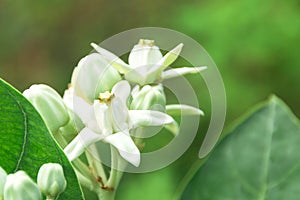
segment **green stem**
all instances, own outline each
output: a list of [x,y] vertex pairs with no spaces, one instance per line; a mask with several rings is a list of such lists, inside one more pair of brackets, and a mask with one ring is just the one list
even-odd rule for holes
[[109,178],[103,189],[98,193],[98,198],[101,199],[106,200],[110,200],[114,199],[117,188],[122,177],[123,172],[122,168],[123,170],[125,167],[125,162],[119,155],[117,150],[112,146],[111,147],[111,169]]
[[101,162],[100,154],[99,154],[97,149],[96,144],[92,144],[92,146],[91,144],[88,150],[93,152],[93,157],[95,164],[96,170],[98,174],[99,175],[100,175],[103,181],[103,182],[107,182],[107,178],[106,173],[103,166]]
[[72,163],[77,170],[83,175],[87,177],[92,178],[92,174],[90,168],[83,162],[78,158],[73,161],[72,162]]
[[89,189],[89,190],[94,192],[97,193],[99,192],[100,188],[97,182],[88,178],[87,178],[84,176],[79,172],[77,171],[79,170],[75,170],[75,172],[79,181],[82,186],[84,186]]
[[113,189],[116,190],[122,177],[123,171],[123,170],[125,167],[124,161],[119,155],[118,151],[111,145],[111,169],[110,176],[107,183],[107,187],[111,188],[115,188]]
[[[102,165],[100,161],[99,162],[100,158],[98,154],[97,157],[97,159],[95,159],[95,156],[91,154],[92,148],[94,145],[92,144],[87,151],[85,151],[88,162],[92,171],[93,176],[97,179],[98,179],[99,175],[102,180],[104,184],[105,182],[106,184],[107,180],[106,174]],[[93,154],[97,152],[95,151],[93,151]]]
[[108,191],[102,190],[102,192],[98,193],[98,199],[101,200],[114,200],[115,198],[115,191]]

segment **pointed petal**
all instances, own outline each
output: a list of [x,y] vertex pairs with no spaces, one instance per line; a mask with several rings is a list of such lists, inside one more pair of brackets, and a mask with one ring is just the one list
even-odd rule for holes
[[121,82],[120,80],[117,84],[116,83],[112,89],[112,92],[115,96],[116,97],[120,98],[122,101],[126,103],[127,99],[130,94],[130,88],[131,90],[129,83],[127,81],[123,80]]
[[75,95],[73,95],[73,108],[70,108],[74,110],[74,111],[79,117],[86,126],[90,121],[95,120],[93,109],[92,105],[91,105],[81,98]]
[[85,150],[88,146],[94,143],[99,141],[99,140],[103,139],[103,135],[101,134],[94,133],[94,132],[87,128],[84,128],[67,146],[64,150],[65,153],[70,161],[72,161],[81,155]]
[[120,154],[124,159],[132,164],[137,167],[140,163],[140,153],[138,149],[135,144],[131,138],[128,133],[119,132],[105,137],[104,141],[108,142],[109,143],[117,148]]
[[180,104],[169,104],[171,105],[166,105],[166,112],[170,115],[204,115],[204,113],[203,111],[199,109],[188,105]]
[[119,98],[116,98],[111,101],[111,112],[113,123],[112,122],[115,131],[122,131],[129,128],[127,124],[128,122],[128,109],[124,102]]
[[150,110],[129,110],[129,116],[132,123],[135,127],[142,126],[158,126],[171,123],[175,120],[172,117],[162,112]]
[[127,71],[131,70],[131,67],[123,61],[117,56],[109,51],[101,47],[94,43],[91,43],[91,45],[95,50],[106,58],[110,64],[122,74],[126,73]]
[[164,125],[164,129],[165,128],[171,132],[174,136],[177,136],[179,132],[179,128],[178,123],[174,120],[172,123]]
[[178,45],[166,54],[157,64],[159,66],[161,66],[160,69],[162,71],[175,61],[179,55],[182,49],[183,45],[181,42],[179,45]]
[[201,66],[203,67],[189,67],[175,68],[165,71],[162,73],[162,79],[166,79],[180,76],[191,73],[199,73],[199,72],[204,70],[208,68],[205,66]]
[[101,103],[97,100],[95,100],[93,105],[95,114],[95,117],[97,122],[97,126],[102,130],[102,134],[104,135],[111,134],[112,132],[112,128],[111,117],[109,112],[109,108],[106,104],[102,103]]

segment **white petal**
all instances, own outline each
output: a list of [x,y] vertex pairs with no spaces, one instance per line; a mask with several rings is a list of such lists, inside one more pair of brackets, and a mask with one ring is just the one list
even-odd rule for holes
[[142,126],[158,126],[171,123],[175,120],[170,116],[162,112],[150,110],[129,110],[129,116],[131,121],[135,127]]
[[74,111],[79,117],[86,126],[90,121],[91,121],[95,120],[95,116],[94,114],[92,105],[91,105],[81,98],[75,95],[73,97],[73,108],[70,108],[74,110]]
[[73,105],[74,99],[73,101],[74,93],[74,89],[75,88],[71,87],[70,88],[64,91],[63,100],[65,104],[68,108],[73,110]]
[[165,71],[162,73],[162,78],[165,79],[176,77],[191,73],[199,73],[199,72],[204,70],[208,68],[205,66],[201,66],[203,67],[189,67],[175,68]]
[[152,65],[158,62],[162,57],[162,55],[158,47],[154,45],[154,41],[152,40],[147,40],[141,39],[139,42],[139,44],[135,45],[131,52],[130,52],[128,60],[130,66],[134,68],[147,65]]
[[166,105],[166,112],[170,115],[204,115],[204,113],[203,111],[199,109],[188,105],[180,104],[169,104],[171,105]]
[[96,119],[97,123],[97,124],[102,131],[102,132],[104,135],[111,134],[112,132],[112,125],[110,113],[109,109],[110,109],[105,103],[101,103],[97,100],[95,100],[93,105]]
[[112,122],[115,131],[122,131],[129,128],[128,125],[128,109],[124,102],[119,98],[116,97],[116,98],[111,101],[111,112],[113,123]]
[[88,146],[94,143],[99,141],[99,140],[103,139],[103,135],[101,134],[94,133],[94,132],[87,128],[84,128],[67,146],[64,150],[65,153],[70,161],[72,161],[81,155],[85,150]]
[[131,67],[119,58],[119,57],[105,49],[101,47],[94,43],[91,43],[91,45],[95,50],[106,58],[110,64],[122,74],[126,73],[127,71],[131,70]]
[[120,80],[117,84],[116,83],[112,89],[112,92],[115,96],[116,97],[120,98],[122,101],[126,103],[128,97],[130,93],[130,86],[128,82],[124,80],[121,81]]
[[140,163],[140,154],[139,150],[131,138],[128,133],[119,132],[106,137],[105,137],[104,141],[105,141],[111,144],[117,148],[120,154],[124,159],[132,164],[137,167]]
[[79,69],[79,67],[78,66],[82,65],[83,65],[83,64],[85,61],[86,57],[85,57],[80,60],[77,67],[74,68],[72,73],[71,80],[71,85],[74,86],[76,85],[74,84],[78,81],[77,80]]
[[179,45],[178,45],[166,54],[157,64],[159,66],[161,66],[160,69],[162,71],[175,61],[179,55],[182,49],[183,45],[181,42]]

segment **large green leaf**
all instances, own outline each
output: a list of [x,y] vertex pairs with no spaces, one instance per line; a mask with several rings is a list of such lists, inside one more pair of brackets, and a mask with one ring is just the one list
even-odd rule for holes
[[284,199],[293,200],[299,199],[300,195],[300,125],[298,120],[284,103],[276,97],[272,97],[268,102],[261,105],[250,115],[233,129],[230,133],[216,148],[208,160],[198,171],[186,189],[183,195],[183,199],[220,200],[231,200],[235,199],[250,200],[261,200],[265,199],[276,200],[280,200]]
[[59,163],[63,166],[64,171],[67,181],[67,187],[64,193],[59,196],[58,200],[78,200],[83,199],[81,190],[77,180],[76,176],[70,163],[67,159],[63,152],[53,139],[41,117],[31,104],[17,91],[1,79],[0,80],[0,161],[0,166],[4,168],[8,173],[12,173],[18,170],[25,170],[32,178],[36,180],[38,170],[42,164],[50,162]]

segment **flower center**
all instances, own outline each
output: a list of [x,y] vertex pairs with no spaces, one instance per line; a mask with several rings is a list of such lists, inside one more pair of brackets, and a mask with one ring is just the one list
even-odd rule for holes
[[147,46],[151,47],[154,46],[154,40],[140,39],[139,41],[139,45],[143,46]]
[[115,95],[114,94],[107,91],[103,93],[100,93],[98,98],[99,98],[100,103],[103,103],[110,104],[111,100],[113,99]]

